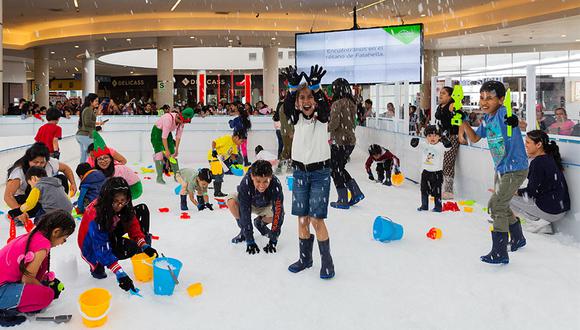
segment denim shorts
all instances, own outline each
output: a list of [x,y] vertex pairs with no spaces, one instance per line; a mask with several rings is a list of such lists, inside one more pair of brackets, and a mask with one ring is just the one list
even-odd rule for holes
[[0,308],[5,310],[12,309],[16,308],[20,303],[21,298],[24,287],[24,284],[20,283],[4,283],[0,288]]
[[292,189],[293,196],[292,201],[292,214],[298,216],[308,216],[323,219],[327,218],[327,213],[329,201],[330,183],[330,168],[324,168],[319,170],[309,172],[295,169],[293,175],[294,179]]

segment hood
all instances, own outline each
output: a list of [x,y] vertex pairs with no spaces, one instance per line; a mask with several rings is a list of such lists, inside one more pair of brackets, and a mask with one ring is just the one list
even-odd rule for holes
[[36,185],[37,188],[48,187],[60,187],[64,189],[62,185],[62,181],[58,178],[54,177],[42,177],[44,178],[40,178],[39,182]]
[[104,182],[106,180],[106,176],[99,170],[94,169],[86,173],[84,179],[83,177],[82,183],[91,184],[100,182]]

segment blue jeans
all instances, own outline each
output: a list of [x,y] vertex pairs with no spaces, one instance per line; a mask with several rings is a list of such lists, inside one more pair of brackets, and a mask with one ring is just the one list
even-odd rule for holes
[[330,181],[330,168],[324,168],[319,170],[307,172],[295,168],[293,176],[294,177],[292,191],[293,195],[292,202],[292,214],[298,216],[308,216],[321,219],[327,218],[327,212],[329,203]]
[[80,154],[80,163],[82,163],[86,162],[87,158],[87,151],[88,147],[92,142],[93,144],[93,140],[91,137],[83,135],[76,135],[76,139],[79,144],[81,153]]
[[14,309],[19,305],[24,287],[24,284],[20,283],[4,283],[0,288],[0,308],[5,310]]

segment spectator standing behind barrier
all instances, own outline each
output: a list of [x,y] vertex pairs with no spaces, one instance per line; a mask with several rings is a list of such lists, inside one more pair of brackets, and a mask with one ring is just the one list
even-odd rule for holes
[[529,167],[527,186],[518,190],[517,195],[512,198],[510,205],[514,212],[527,220],[525,226],[530,232],[553,234],[552,224],[562,219],[570,208],[570,199],[566,180],[564,176],[561,156],[556,142],[550,141],[548,135],[540,130],[535,130],[527,133],[525,143],[526,153],[532,160]]
[[566,110],[563,108],[559,108],[555,109],[555,115],[556,121],[548,127],[548,131],[550,134],[565,135],[572,135],[573,129],[576,124],[573,120],[568,119]]
[[87,158],[87,147],[93,142],[92,138],[95,127],[103,125],[104,123],[96,121],[97,112],[99,107],[99,102],[97,94],[90,93],[85,99],[82,109],[79,115],[78,130],[76,134],[76,139],[80,147],[80,163],[86,162]]

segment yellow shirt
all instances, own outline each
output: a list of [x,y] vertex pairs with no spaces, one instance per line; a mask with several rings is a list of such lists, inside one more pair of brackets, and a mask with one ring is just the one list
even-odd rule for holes
[[[216,146],[216,150],[218,155],[222,156],[224,160],[229,158],[233,155],[238,155],[238,150],[237,146],[233,141],[232,136],[228,134],[218,138],[214,140]],[[212,148],[208,152],[208,160],[212,160],[216,159],[212,156]]]

